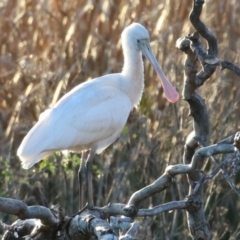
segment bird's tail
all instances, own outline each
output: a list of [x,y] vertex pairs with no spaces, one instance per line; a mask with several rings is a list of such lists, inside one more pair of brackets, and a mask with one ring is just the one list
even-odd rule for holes
[[49,144],[48,143],[47,140],[43,141],[43,139],[41,142],[41,138],[39,140],[39,135],[42,136],[38,133],[39,131],[34,134],[31,133],[37,128],[34,127],[25,137],[22,142],[17,151],[17,154],[21,161],[22,166],[24,169],[28,169],[32,167],[35,164],[44,158],[45,158],[50,155],[54,151],[49,150],[45,150],[45,145]]
[[19,148],[17,154],[19,157],[21,161],[22,166],[24,169],[28,169],[30,168],[35,164],[45,157],[49,156],[50,154],[46,152],[39,153],[35,155],[31,155],[29,156],[23,155],[22,151],[21,153],[21,148]]
[[53,151],[49,150],[47,146],[52,146],[50,142],[54,139],[55,133],[58,129],[57,130],[52,128],[53,125],[58,117],[58,115],[54,114],[55,118],[53,118],[51,114],[52,114],[53,110],[52,109],[48,109],[41,114],[38,121],[33,127],[27,134],[24,138],[17,151],[17,155],[18,155],[21,161],[22,165],[23,168],[28,169],[45,157],[49,156]]

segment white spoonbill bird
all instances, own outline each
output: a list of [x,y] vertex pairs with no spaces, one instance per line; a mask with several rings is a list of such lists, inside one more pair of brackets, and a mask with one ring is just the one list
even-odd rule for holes
[[74,151],[81,151],[90,149],[86,163],[87,177],[88,201],[89,207],[93,207],[92,188],[92,176],[91,171],[93,158],[96,153],[100,153],[118,138],[128,118],[129,114],[133,107],[137,106],[141,98],[144,86],[144,70],[142,58],[142,53],[148,59],[155,69],[160,78],[166,98],[173,103],[177,101],[179,97],[178,93],[167,79],[157,61],[150,46],[148,31],[141,25],[137,23],[133,23],[125,28],[121,35],[122,45],[124,57],[124,65],[121,73],[115,73],[96,78],[83,83],[77,86],[65,95],[51,108],[43,112],[40,116],[38,121],[28,133],[23,140],[16,154],[20,157],[23,168],[27,169],[31,167],[42,159],[57,151],[67,150]]

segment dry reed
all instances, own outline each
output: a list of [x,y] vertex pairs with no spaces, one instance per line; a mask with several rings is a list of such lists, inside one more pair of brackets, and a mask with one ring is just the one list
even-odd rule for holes
[[[78,190],[76,177],[79,158],[75,155],[65,157],[59,154],[52,156],[49,161],[43,161],[27,172],[21,169],[20,164],[16,156],[16,150],[25,134],[37,120],[40,113],[53,104],[64,94],[76,85],[84,81],[107,73],[120,71],[123,63],[120,38],[121,31],[133,21],[142,23],[150,32],[153,48],[166,74],[180,92],[183,79],[183,65],[184,55],[175,49],[175,41],[193,30],[188,20],[188,16],[193,1],[150,0],[142,1],[73,0],[69,1],[57,0],[6,0],[0,2],[0,162],[0,182],[1,196],[16,197],[24,200],[31,204],[60,204],[69,215],[77,210]],[[145,67],[146,88],[139,108],[133,111],[121,137],[100,156],[96,157],[94,169],[95,179],[94,185],[96,205],[104,205],[110,202],[126,202],[132,193],[159,177],[167,165],[181,162],[185,138],[192,128],[191,118],[189,118],[187,104],[181,100],[175,105],[168,104],[162,95],[162,89],[152,68],[146,62]],[[213,143],[240,129],[240,113],[239,108],[240,94],[239,81],[233,73],[217,71],[200,92],[204,97],[209,108],[212,130],[211,142]],[[202,18],[216,35],[219,42],[219,56],[240,65],[239,53],[240,45],[240,1],[206,1]],[[213,233],[214,239],[229,239],[228,236],[236,234],[239,220],[238,212],[240,208],[238,198],[219,175],[215,180],[206,185],[206,211]],[[177,211],[159,216],[143,219],[139,233],[139,239],[185,239],[189,236],[184,212]],[[179,178],[170,189],[145,201],[142,206],[148,207],[172,200],[182,199],[188,194],[183,178]],[[0,215],[5,219],[11,221],[6,216]],[[237,183],[240,175],[236,176]]]

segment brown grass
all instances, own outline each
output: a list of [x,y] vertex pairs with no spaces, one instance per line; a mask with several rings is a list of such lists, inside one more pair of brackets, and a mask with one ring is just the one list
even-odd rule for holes
[[[16,150],[25,134],[37,120],[40,113],[53,104],[64,94],[76,85],[88,79],[112,72],[120,71],[123,64],[120,36],[123,29],[133,21],[142,23],[150,32],[153,49],[166,74],[181,93],[182,87],[184,55],[175,49],[176,39],[193,31],[188,19],[192,1],[153,0],[143,1],[131,0],[114,1],[100,0],[91,1],[77,0],[66,1],[60,0],[20,0],[16,1],[6,0],[0,2],[0,162],[0,182],[1,196],[15,197],[25,200],[30,204],[60,204],[69,215],[77,210],[78,190],[76,176],[79,159],[74,155],[67,157],[57,154],[51,157],[49,161],[43,161],[29,171],[22,170],[16,155]],[[110,202],[126,202],[133,192],[153,181],[162,174],[167,164],[181,162],[185,138],[192,128],[191,118],[189,118],[187,104],[182,100],[174,105],[168,104],[162,94],[162,89],[152,68],[146,62],[145,67],[146,87],[140,107],[132,113],[121,137],[101,155],[95,158],[95,202],[99,205],[104,205]],[[211,142],[216,142],[240,129],[240,118],[239,103],[240,99],[239,80],[233,73],[226,71],[222,73],[218,70],[211,79],[200,90],[208,105],[211,118],[212,133]],[[219,57],[240,64],[240,19],[240,2],[220,0],[218,1],[206,1],[202,18],[219,39]],[[240,208],[238,198],[219,175],[214,181],[206,185],[206,211],[213,233],[214,239],[229,239],[227,234],[233,236],[238,226],[239,218],[238,214]],[[142,220],[139,239],[187,239],[188,233],[185,214],[181,210]],[[172,200],[183,199],[187,194],[184,178],[179,178],[170,189],[145,201],[142,206],[148,207]],[[5,221],[11,221],[7,216],[1,215]],[[239,175],[235,179],[239,183]]]

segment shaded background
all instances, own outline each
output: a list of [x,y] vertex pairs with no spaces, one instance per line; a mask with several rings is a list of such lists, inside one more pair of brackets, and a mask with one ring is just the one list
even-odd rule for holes
[[[70,215],[78,210],[78,196],[77,173],[80,159],[78,154],[63,155],[58,153],[39,163],[27,171],[22,169],[16,151],[22,139],[37,120],[41,112],[52,105],[63,95],[78,84],[89,79],[106,74],[121,71],[123,64],[120,36],[123,29],[133,21],[142,23],[150,32],[153,49],[164,71],[178,91],[182,92],[184,54],[175,48],[176,39],[193,31],[188,19],[192,1],[152,0],[145,1],[71,0],[67,1],[61,0],[0,0],[0,195],[24,200],[29,204],[41,204],[49,207],[59,203],[66,213]],[[162,94],[162,89],[153,68],[145,61],[145,89],[140,106],[132,112],[120,138],[100,155],[95,158],[94,167],[94,194],[96,205],[103,206],[110,202],[119,202],[126,203],[133,192],[151,183],[162,174],[167,165],[181,162],[185,139],[192,129],[192,121],[188,114],[188,105],[182,99],[175,105],[168,103]],[[199,91],[204,98],[209,109],[211,124],[211,143],[215,143],[223,138],[240,130],[240,117],[239,104],[240,100],[239,79],[229,71],[220,72],[219,68],[213,76]],[[202,19],[218,38],[219,46],[219,57],[240,65],[240,1],[210,0],[205,3],[202,15]],[[219,174],[215,180],[207,183],[205,189],[206,195],[205,208],[213,234],[213,239],[237,239],[240,204],[239,199]],[[139,239],[189,239],[185,211],[175,211],[157,216],[140,219]],[[166,191],[156,195],[142,203],[142,207],[151,207],[166,202],[185,198],[188,191],[185,177],[177,177],[175,183]],[[1,220],[10,223],[16,218],[1,214]],[[238,187],[240,182],[240,173],[234,178]],[[210,161],[205,168],[209,170],[211,166]]]

